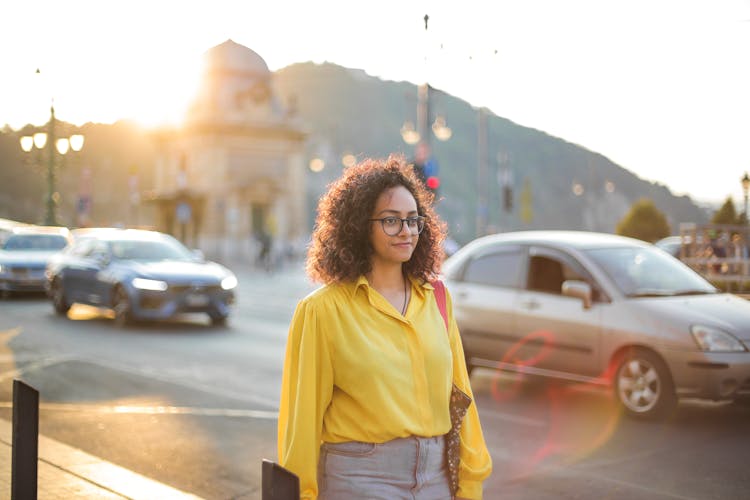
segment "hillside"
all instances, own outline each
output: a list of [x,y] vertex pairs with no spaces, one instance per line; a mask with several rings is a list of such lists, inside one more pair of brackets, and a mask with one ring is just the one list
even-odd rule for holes
[[[680,222],[700,222],[706,220],[706,213],[687,196],[675,197],[667,187],[643,180],[599,154],[536,130],[522,126],[490,113],[487,122],[487,143],[489,203],[488,223],[493,230],[522,229],[582,229],[613,232],[617,223],[637,199],[648,196],[666,214],[673,230],[677,231]],[[410,157],[414,149],[402,141],[399,130],[405,119],[416,120],[417,87],[411,83],[387,81],[332,64],[300,63],[275,72],[276,91],[287,102],[294,102],[297,112],[311,132],[310,155],[327,152],[335,169],[324,174],[327,180],[333,177],[342,166],[335,159],[347,151],[360,156],[384,156],[391,152],[402,152]],[[446,143],[432,139],[433,150],[439,163],[441,181],[439,210],[449,222],[452,234],[462,243],[473,237],[476,225],[478,181],[478,110],[462,100],[433,89],[431,96],[431,112],[444,115],[454,134]],[[498,179],[498,153],[506,154],[514,185],[514,211],[510,214],[503,212]],[[582,195],[576,197],[572,188],[575,182],[585,189]],[[524,185],[527,193],[525,204],[521,200]]]
[[[687,197],[675,197],[667,187],[642,180],[600,154],[489,113],[487,123],[487,154],[489,170],[484,183],[489,197],[487,219],[489,231],[516,229],[583,229],[610,232],[638,198],[649,197],[666,215],[674,233],[681,222],[707,222],[706,212]],[[343,152],[363,156],[382,156],[399,151],[411,158],[414,149],[402,141],[399,130],[406,119],[416,121],[417,87],[411,83],[387,81],[332,64],[297,63],[274,73],[274,89],[283,104],[294,103],[297,115],[309,132],[306,157],[325,156],[328,167],[321,173],[308,172],[308,200],[310,228],[318,196],[342,168],[340,159]],[[130,219],[129,184],[131,176],[136,173],[140,192],[152,190],[156,148],[150,132],[125,121],[110,125],[89,123],[81,128],[87,139],[82,153],[68,156],[58,170],[58,186],[61,196],[60,214],[65,225],[75,225],[75,203],[84,183],[85,171],[90,173],[94,200],[93,224],[116,224]],[[432,141],[441,179],[439,211],[446,219],[452,236],[463,244],[476,235],[478,179],[478,111],[465,101],[433,89],[431,101],[432,112],[444,115],[454,134],[447,142]],[[43,216],[45,193],[45,171],[38,151],[25,156],[18,145],[18,136],[31,131],[29,127],[22,131],[0,130],[0,217],[28,222],[39,222]],[[498,180],[498,153],[504,154],[513,179],[513,212],[503,212]],[[583,187],[583,193],[577,197],[571,188],[577,183]],[[60,123],[60,133],[72,133],[70,125]]]

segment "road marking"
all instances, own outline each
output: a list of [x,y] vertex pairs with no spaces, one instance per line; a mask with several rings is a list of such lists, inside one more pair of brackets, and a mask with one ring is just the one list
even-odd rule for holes
[[187,382],[181,379],[151,372],[152,371],[134,369],[128,366],[114,363],[109,361],[105,364],[93,359],[79,358],[75,358],[76,361],[91,363],[105,368],[114,369],[168,383],[182,387],[209,393],[213,395],[221,396],[262,405],[274,410],[278,407],[278,401],[244,392],[237,392],[218,388],[214,385],[201,383],[196,381]]
[[0,382],[7,380],[11,378],[16,378],[22,376],[24,373],[57,364],[77,359],[70,356],[59,356],[57,357],[44,358],[38,361],[30,363],[21,368],[14,369],[6,372],[0,373]]
[[89,363],[101,367],[120,371],[194,390],[205,392],[210,394],[248,402],[264,406],[274,413],[278,407],[278,401],[261,396],[240,392],[219,389],[214,385],[186,381],[172,377],[157,374],[144,370],[139,370],[120,364],[110,362],[102,363],[97,360],[74,356],[59,356],[57,357],[44,358],[38,361],[30,363],[22,368],[11,370],[0,374],[0,382],[13,378],[19,377],[25,373],[57,364],[68,362],[78,362]]
[[[40,403],[39,408],[44,411],[86,412],[104,414],[134,414],[157,415],[185,415],[231,417],[274,420],[278,418],[278,412],[244,409],[187,407],[154,405],[150,406],[126,405],[93,405],[62,403]],[[12,408],[12,402],[0,402],[0,408]]]

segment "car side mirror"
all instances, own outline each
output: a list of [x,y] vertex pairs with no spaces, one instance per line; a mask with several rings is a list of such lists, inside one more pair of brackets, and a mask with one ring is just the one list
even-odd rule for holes
[[94,260],[97,264],[98,265],[102,267],[106,267],[110,262],[111,260],[109,254],[99,253],[95,255],[94,256]]
[[590,309],[592,305],[592,289],[590,285],[584,281],[574,280],[565,280],[562,285],[562,294],[565,296],[578,298],[582,300],[584,309]]

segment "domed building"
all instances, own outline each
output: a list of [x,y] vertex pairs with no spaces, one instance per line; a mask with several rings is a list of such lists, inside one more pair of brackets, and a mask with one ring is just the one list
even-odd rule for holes
[[272,75],[263,59],[251,49],[228,40],[206,51],[204,58],[204,70],[198,92],[189,108],[183,128],[158,134],[159,153],[155,175],[155,200],[157,204],[157,227],[176,236],[191,247],[198,247],[208,256],[222,260],[255,259],[264,245],[271,241],[275,252],[286,251],[290,246],[306,240],[309,233],[304,212],[305,196],[304,148],[305,134],[298,120],[281,103],[272,86]]

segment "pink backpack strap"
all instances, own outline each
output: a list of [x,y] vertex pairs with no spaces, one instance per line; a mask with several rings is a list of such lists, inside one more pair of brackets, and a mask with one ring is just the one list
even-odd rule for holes
[[435,280],[431,282],[434,289],[434,293],[437,304],[444,321],[447,330],[449,330],[449,324],[447,315],[446,296],[445,286],[441,280]]

